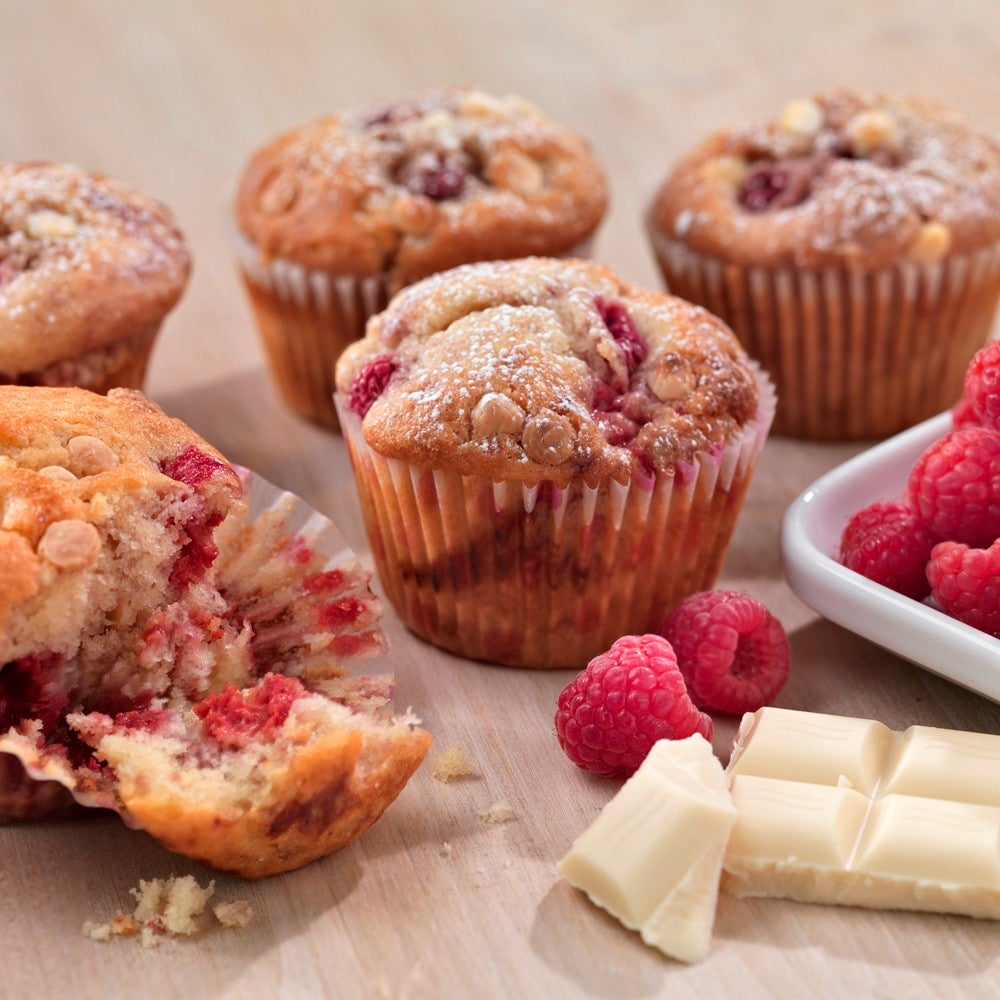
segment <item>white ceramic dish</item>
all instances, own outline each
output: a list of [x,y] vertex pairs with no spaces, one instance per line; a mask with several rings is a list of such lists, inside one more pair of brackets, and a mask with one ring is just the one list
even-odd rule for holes
[[876,446],[829,472],[804,491],[787,510],[782,525],[782,553],[786,577],[793,590],[809,605],[830,620],[939,675],[1000,703],[1000,641],[953,619],[933,607],[902,596],[845,568],[835,560],[842,531],[850,516],[873,501],[901,496],[911,465],[928,446],[950,428],[950,413],[944,413]]

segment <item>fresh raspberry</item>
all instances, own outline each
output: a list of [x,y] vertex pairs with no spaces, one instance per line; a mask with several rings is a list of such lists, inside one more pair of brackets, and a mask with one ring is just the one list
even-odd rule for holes
[[934,599],[945,612],[955,618],[994,636],[1000,637],[1000,540],[986,548],[971,548],[958,542],[946,541],[939,544],[933,549],[927,571]]
[[780,163],[765,162],[748,173],[741,186],[738,195],[739,202],[747,210],[755,213],[792,207],[801,203],[809,194],[812,177],[811,169],[805,162],[788,161]]
[[381,395],[399,365],[391,354],[383,353],[372,358],[355,374],[351,385],[348,404],[349,408],[363,418],[374,402]]
[[701,707],[733,714],[753,711],[772,703],[786,682],[789,673],[790,651],[785,633],[779,621],[758,601],[740,591],[709,591],[692,596],[677,606],[664,622],[660,632],[673,645],[679,666],[695,704]]
[[914,465],[908,481],[906,498],[932,532],[939,537],[975,546],[990,546],[1000,535],[1000,433],[983,428],[968,428],[951,432],[930,446]]
[[844,566],[879,584],[911,598],[922,600],[931,591],[926,576],[926,567],[932,549],[939,539],[928,529],[910,506],[901,500],[878,501],[856,513],[849,521],[842,535],[839,559]]
[[970,363],[965,376],[965,398],[979,418],[979,424],[994,430],[1000,430],[1000,341],[993,341],[975,354]]
[[622,349],[626,366],[630,375],[635,371],[646,357],[647,347],[640,334],[630,313],[621,303],[607,300],[599,296],[595,300],[595,305],[604,323],[614,339]]
[[690,700],[672,648],[660,635],[627,636],[616,641],[607,652],[596,657],[560,693],[555,720],[557,737],[566,754],[579,767],[604,776],[630,775],[636,771],[654,744],[661,739],[682,739],[696,732],[711,740],[713,728],[711,719],[696,709]]
[[958,430],[973,427],[978,427],[983,425],[980,417],[968,396],[963,395],[952,410],[952,430]]

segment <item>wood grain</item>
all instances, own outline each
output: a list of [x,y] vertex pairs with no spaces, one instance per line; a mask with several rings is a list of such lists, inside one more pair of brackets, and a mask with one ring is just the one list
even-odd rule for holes
[[[786,100],[830,83],[846,82],[935,96],[1000,135],[1000,7],[988,0],[950,0],[947,4],[848,1],[662,4],[631,0],[519,0],[493,5],[449,1],[269,4],[266,0],[37,2],[0,5],[0,159],[72,160],[135,182],[174,207],[195,251],[195,277],[186,299],[168,323],[154,361],[149,389],[168,411],[188,421],[222,450],[331,515],[360,553],[368,555],[343,443],[293,418],[276,401],[233,269],[228,208],[235,177],[249,150],[277,131],[340,107],[384,99],[419,87],[458,81],[521,93],[591,138],[611,177],[614,204],[594,254],[634,280],[658,285],[639,222],[645,204],[667,164],[709,130],[770,112]],[[721,898],[711,957],[693,969],[665,960],[555,877],[554,863],[618,787],[570,768],[550,734],[556,695],[568,677],[473,665],[422,645],[388,611],[385,624],[395,649],[399,706],[414,705],[441,746],[456,740],[476,759],[478,777],[445,786],[422,768],[393,808],[358,844],[303,871],[252,884],[217,878],[220,896],[250,898],[258,915],[249,927],[144,951],[133,940],[96,944],[79,933],[84,919],[103,919],[129,904],[128,889],[144,877],[206,872],[108,817],[0,829],[0,920],[6,943],[0,997],[216,996],[457,997],[765,997],[805,991],[814,996],[993,996],[999,966],[996,925],[959,918],[860,911]],[[917,722],[1000,732],[1000,707],[921,671],[816,616],[793,596],[781,578],[778,543],[779,519],[790,500],[818,475],[859,451],[860,447],[769,441],[733,542],[722,582],[749,590],[769,603],[792,633],[793,675],[780,703],[791,707],[875,717],[897,727]],[[486,825],[478,812],[502,797],[515,809],[510,823]],[[727,754],[735,724],[720,720],[715,749]]]

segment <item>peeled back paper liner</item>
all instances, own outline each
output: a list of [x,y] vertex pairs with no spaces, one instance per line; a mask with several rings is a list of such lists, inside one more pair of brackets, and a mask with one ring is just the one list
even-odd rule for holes
[[[257,246],[240,233],[235,238],[239,262],[275,382],[286,404],[306,419],[333,428],[339,428],[334,402],[336,361],[347,346],[364,336],[367,319],[386,308],[392,292],[388,280],[382,275],[363,277],[335,275],[280,258],[264,259]],[[561,256],[588,256],[593,241],[589,237]]]
[[812,439],[843,440],[885,437],[953,406],[960,396],[967,363],[989,337],[1000,291],[1000,244],[967,256],[949,256],[934,264],[905,263],[872,273],[841,268],[811,270],[739,266],[695,253],[683,243],[650,230],[653,247],[669,291],[705,307],[729,324],[746,349],[774,379],[779,400],[774,432]]
[[361,418],[338,404],[373,555],[384,591],[407,627],[436,646],[473,659],[531,668],[581,667],[622,635],[657,631],[668,611],[687,595],[709,588],[719,573],[750,478],[773,419],[776,398],[769,379],[758,371],[760,399],[757,415],[729,441],[666,474],[588,485],[579,478],[562,490],[551,483],[499,482],[440,469],[423,468],[380,456],[364,442]]
[[[391,669],[385,638],[376,620],[381,616],[380,602],[366,587],[369,575],[360,566],[356,557],[334,523],[293,494],[278,488],[249,470],[238,469],[248,493],[248,510],[231,525],[228,521],[218,529],[220,546],[218,585],[225,590],[227,580],[245,581],[263,561],[280,557],[298,559],[299,553],[314,552],[323,556],[321,571],[338,570],[345,575],[345,589],[364,587],[366,603],[374,610],[375,620],[356,630],[347,630],[331,655],[344,662],[364,659],[366,673],[371,673],[371,693],[391,698]],[[12,730],[0,737],[0,823],[55,816],[73,811],[75,805],[109,808],[119,813],[129,826],[139,826],[114,796],[80,790],[68,765],[39,749],[34,740]],[[227,552],[225,538],[239,539],[239,546]]]

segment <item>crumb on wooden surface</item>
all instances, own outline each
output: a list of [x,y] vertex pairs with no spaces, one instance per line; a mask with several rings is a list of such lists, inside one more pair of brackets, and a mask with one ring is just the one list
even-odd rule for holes
[[507,822],[514,818],[515,813],[509,802],[504,799],[500,799],[491,804],[490,806],[480,811],[480,817],[486,822],[492,824],[497,824]]
[[218,904],[212,909],[216,918],[223,926],[241,928],[246,927],[253,915],[252,908],[247,900],[239,900],[231,902],[223,902]]
[[476,774],[472,761],[458,743],[452,742],[439,752],[431,756],[430,763],[433,777],[439,781],[446,782],[460,778],[471,776]]
[[452,845],[448,842],[443,842],[439,851],[440,856],[446,858],[451,856],[453,850]]

